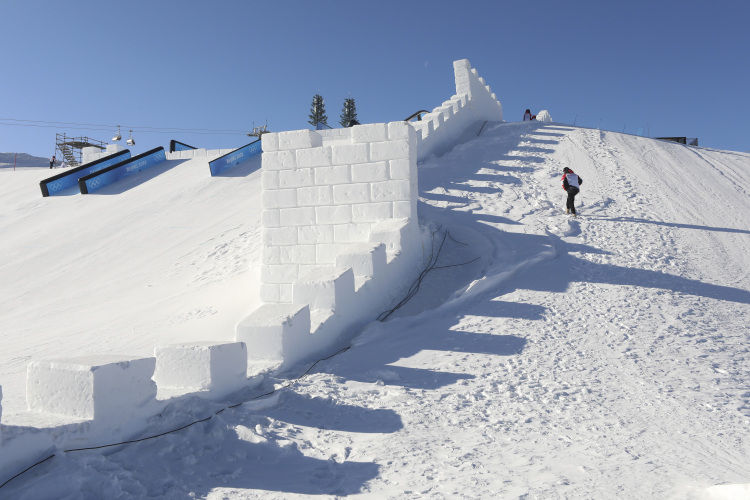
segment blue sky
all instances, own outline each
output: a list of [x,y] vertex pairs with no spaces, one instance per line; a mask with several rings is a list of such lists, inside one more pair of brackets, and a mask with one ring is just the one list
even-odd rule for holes
[[[0,151],[52,155],[56,131],[108,140],[117,124],[133,128],[137,153],[176,139],[202,148],[235,147],[250,141],[240,132],[267,121],[273,131],[305,128],[313,93],[324,95],[330,124],[337,123],[345,97],[355,97],[361,123],[400,120],[418,109],[431,109],[454,94],[452,60],[468,57],[502,101],[506,121],[519,121],[525,108],[549,110],[555,121],[652,136],[669,135],[699,137],[701,145],[750,152],[749,102],[750,76],[750,8],[745,1],[513,1],[263,1],[82,1],[0,0],[0,67]],[[41,127],[7,119],[102,124],[85,130],[64,125]],[[153,131],[176,128],[205,130],[161,133]],[[237,131],[218,135],[215,130]]]

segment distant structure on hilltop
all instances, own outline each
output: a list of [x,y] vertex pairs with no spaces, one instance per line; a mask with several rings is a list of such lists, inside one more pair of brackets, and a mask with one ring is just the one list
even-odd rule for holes
[[70,137],[63,133],[56,133],[56,152],[59,152],[61,158],[67,165],[73,167],[82,164],[83,148],[97,148],[100,150],[105,150],[107,145],[106,142],[90,138],[85,136],[77,137]]

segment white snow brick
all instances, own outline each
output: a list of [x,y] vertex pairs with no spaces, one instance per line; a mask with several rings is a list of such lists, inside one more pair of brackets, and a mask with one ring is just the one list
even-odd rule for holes
[[294,150],[308,148],[313,148],[322,146],[322,137],[316,132],[309,130],[296,130],[292,131],[279,132],[278,136],[278,146],[280,150]]
[[264,152],[262,155],[262,168],[265,170],[287,170],[296,168],[296,159],[294,151],[274,151],[272,152]]
[[314,169],[315,184],[320,185],[329,185],[342,184],[350,182],[349,167],[348,165],[336,165],[338,166],[326,167],[319,167]]
[[272,228],[279,227],[280,223],[280,209],[270,209],[262,211],[262,227]]
[[368,143],[360,143],[356,144],[332,144],[332,161],[334,165],[339,165],[359,163],[365,163],[369,161],[368,154]]
[[279,171],[267,170],[263,170],[261,174],[262,182],[262,189],[279,189]]
[[385,244],[360,243],[348,245],[347,249],[336,257],[336,268],[351,268],[356,276],[373,277],[385,272],[387,259]]
[[298,268],[296,264],[282,264],[278,265],[264,264],[261,267],[261,279],[263,283],[290,284],[297,280],[298,276]]
[[396,141],[374,142],[370,144],[370,156],[372,161],[386,160],[404,158],[408,158],[411,152],[410,141],[408,140],[394,140]]
[[314,225],[316,220],[315,211],[314,207],[300,207],[298,208],[286,208],[280,209],[280,225],[284,227],[293,226],[305,226]]
[[333,225],[325,225],[317,224],[319,225],[298,228],[298,244],[305,244],[328,243],[333,242]]
[[[390,140],[409,139],[411,133],[412,128],[407,122],[401,121],[388,123],[388,139]],[[415,126],[416,125],[422,126],[422,122],[415,122]]]
[[26,394],[28,410],[32,411],[62,415],[116,424],[145,411],[144,407],[156,399],[156,385],[152,379],[155,366],[155,358],[115,355],[99,355],[60,359],[33,361],[28,364]]
[[386,201],[405,201],[410,200],[412,194],[409,180],[391,180],[388,181],[371,184],[371,198],[373,202]]
[[326,273],[306,273],[300,277],[299,281],[293,284],[293,304],[309,304],[310,309],[346,310],[346,305],[351,302],[354,292],[354,274],[351,268],[333,275]]
[[306,168],[307,169],[283,170],[278,173],[279,188],[293,188],[304,187],[313,185],[313,176],[312,169]]
[[347,205],[342,206],[326,206],[316,207],[316,220],[317,224],[338,224],[351,222],[352,218],[352,211],[351,206]]
[[310,313],[308,305],[278,304],[264,304],[240,322],[236,329],[236,341],[245,342],[248,347],[247,351],[248,361],[264,360],[282,361],[290,355],[295,349],[295,344],[304,344],[310,333]]
[[[326,243],[318,243],[316,246],[316,263],[318,266],[325,265],[330,266],[335,264],[336,256],[342,251],[346,244]],[[301,267],[300,273],[304,271]]]
[[394,180],[405,179],[410,179],[412,171],[411,163],[416,163],[416,157],[411,159],[405,159],[391,160],[388,162],[389,170],[389,175],[390,179]]
[[298,233],[295,227],[281,227],[277,228],[263,228],[263,242],[265,246],[288,245],[298,244],[297,237]]
[[314,244],[308,245],[301,245],[283,246],[279,247],[279,260],[281,264],[316,264],[316,248]]
[[352,182],[371,182],[388,180],[388,175],[387,166],[385,161],[376,162],[351,165],[351,174]]
[[409,249],[408,242],[417,240],[416,229],[416,223],[411,219],[388,219],[390,220],[381,221],[372,225],[370,231],[370,243],[383,243],[386,247],[386,251],[390,254],[398,253],[405,249]]
[[330,147],[315,147],[317,148],[301,149],[296,150],[296,157],[297,167],[304,168],[330,166],[332,163],[332,153]]
[[333,199],[331,186],[325,185],[320,186],[316,186],[297,188],[297,202],[298,206],[312,206],[333,205]]
[[369,203],[352,205],[352,222],[375,222],[393,217],[393,208],[391,202],[381,202],[379,203]]
[[388,139],[388,134],[387,125],[384,123],[376,123],[378,124],[357,125],[350,128],[351,132],[351,139],[353,143],[366,143],[380,141],[384,141]]
[[354,243],[368,241],[369,238],[370,224],[362,223],[358,224],[350,224],[334,225],[334,243]]
[[260,298],[265,303],[291,303],[292,299],[292,288],[291,284],[261,284],[260,289]]
[[393,218],[397,219],[404,218],[410,218],[416,216],[416,211],[413,211],[412,202],[408,201],[397,201],[393,203]]
[[280,257],[280,246],[272,246],[264,245],[263,247],[262,264],[281,264]]
[[177,389],[186,392],[195,392],[202,396],[221,397],[238,390],[247,382],[247,349],[243,342],[227,342],[223,343],[207,342],[194,342],[159,346],[155,347],[156,366],[153,378],[159,388]]
[[334,203],[338,205],[369,202],[370,198],[370,185],[367,183],[357,183],[353,184],[345,184],[333,186],[333,197]]
[[261,146],[262,152],[272,152],[278,150],[278,133],[267,133],[261,135]]
[[281,189],[277,190],[262,190],[262,204],[264,209],[282,208],[295,207],[297,204],[296,193],[296,189]]

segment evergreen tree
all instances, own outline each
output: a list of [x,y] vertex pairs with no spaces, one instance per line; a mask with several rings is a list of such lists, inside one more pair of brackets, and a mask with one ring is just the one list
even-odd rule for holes
[[343,127],[347,127],[351,126],[353,121],[358,123],[357,118],[356,106],[354,98],[347,98],[344,102],[342,113],[340,116],[340,123]]
[[308,123],[314,126],[318,130],[322,128],[322,125],[327,125],[327,116],[325,110],[325,106],[323,97],[319,94],[315,94],[312,101],[311,109]]

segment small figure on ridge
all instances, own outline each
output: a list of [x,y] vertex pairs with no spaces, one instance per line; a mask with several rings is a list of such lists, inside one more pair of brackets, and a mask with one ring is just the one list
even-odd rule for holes
[[56,160],[56,155],[55,157],[54,153],[50,160],[50,167],[48,168],[52,169]]
[[523,117],[523,121],[530,121],[533,119],[531,114],[530,109],[526,109],[526,110]]
[[574,217],[577,216],[574,202],[575,196],[579,193],[581,185],[583,181],[581,177],[575,174],[570,168],[566,167],[563,169],[562,184],[563,188],[568,194],[566,206],[566,213],[571,214],[572,213]]

